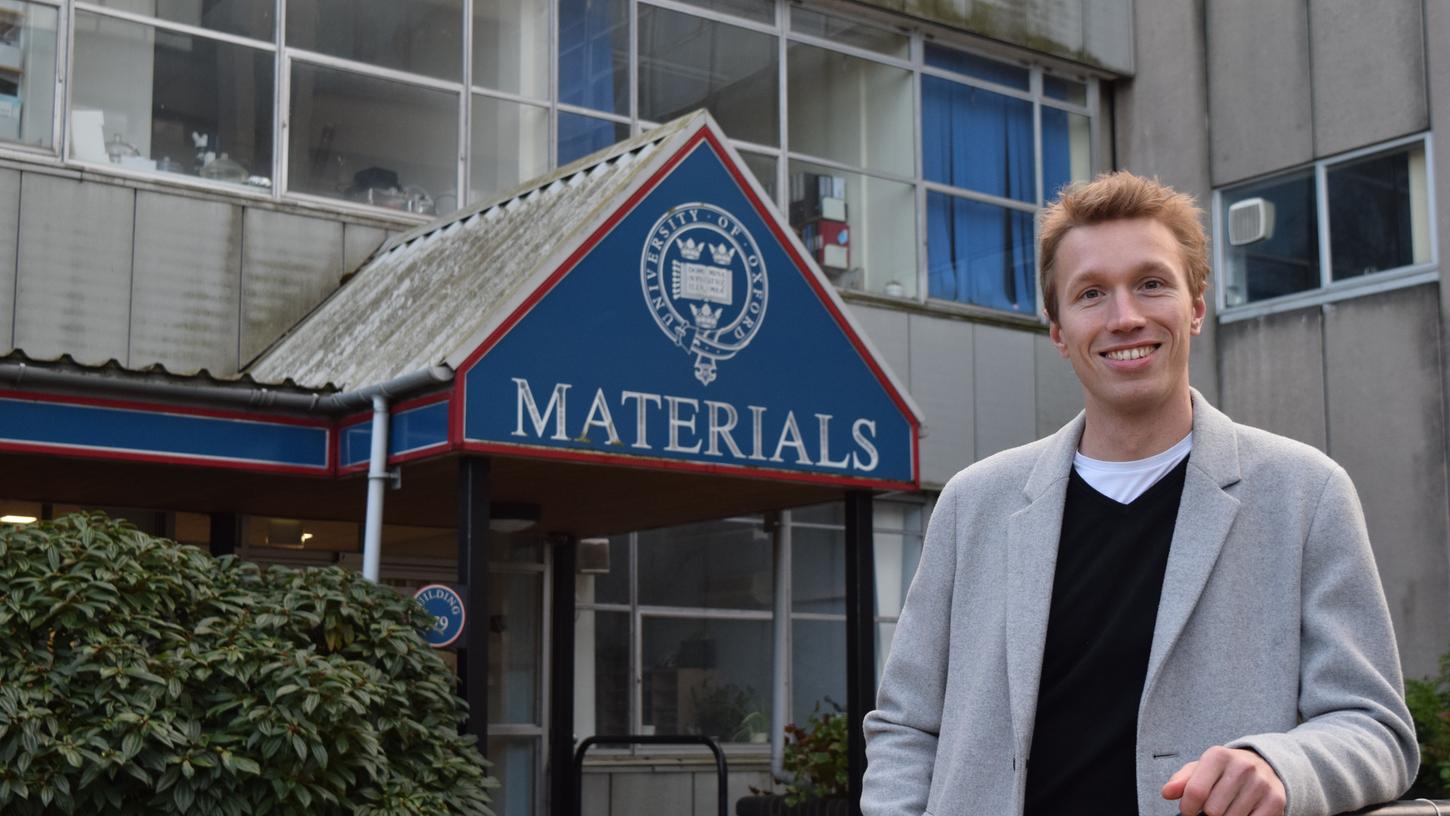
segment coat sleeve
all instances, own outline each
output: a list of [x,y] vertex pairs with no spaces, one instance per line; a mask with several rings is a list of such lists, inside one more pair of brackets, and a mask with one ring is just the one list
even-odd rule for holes
[[929,523],[921,558],[900,616],[877,696],[877,708],[866,715],[864,723],[867,760],[861,804],[862,816],[921,816],[926,809],[940,729],[946,684],[954,576],[956,570],[957,480],[953,480],[941,494]]
[[1337,464],[1327,478],[1303,546],[1299,712],[1302,724],[1288,732],[1245,736],[1229,746],[1251,748],[1266,759],[1286,785],[1289,816],[1340,814],[1398,798],[1410,785],[1418,768],[1419,754],[1413,723],[1405,703],[1399,656],[1387,606],[1372,553],[1360,503],[1350,478]]

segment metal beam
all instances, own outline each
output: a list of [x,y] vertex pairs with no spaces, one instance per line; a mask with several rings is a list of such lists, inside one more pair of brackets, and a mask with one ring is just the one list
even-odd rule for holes
[[490,500],[490,462],[489,458],[464,456],[459,460],[457,541],[458,545],[457,583],[465,603],[467,622],[458,656],[461,692],[469,708],[464,732],[476,735],[478,751],[487,754],[488,717],[487,702],[489,615],[488,533]]
[[851,813],[860,816],[860,801],[866,762],[862,722],[865,714],[875,706],[875,583],[872,510],[872,495],[865,491],[851,491],[845,495],[846,598],[847,631],[846,650],[847,674],[848,788]]
[[570,816],[578,813],[579,803],[575,801],[573,766],[574,760],[575,603],[576,599],[575,580],[578,556],[578,541],[571,535],[560,534],[547,537],[552,551],[552,590],[549,709],[548,760],[549,813]]

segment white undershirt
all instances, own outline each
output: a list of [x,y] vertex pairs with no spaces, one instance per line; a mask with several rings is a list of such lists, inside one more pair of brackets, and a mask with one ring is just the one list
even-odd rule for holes
[[1080,477],[1098,492],[1122,504],[1129,504],[1151,487],[1189,455],[1192,447],[1192,431],[1182,440],[1163,452],[1143,459],[1131,461],[1105,461],[1093,459],[1079,452],[1075,453],[1074,466]]

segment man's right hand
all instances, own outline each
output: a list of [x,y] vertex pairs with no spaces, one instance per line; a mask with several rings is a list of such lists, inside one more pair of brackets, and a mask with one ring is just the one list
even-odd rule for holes
[[1179,813],[1185,816],[1197,816],[1201,813],[1207,816],[1283,816],[1287,798],[1284,785],[1270,765],[1255,751],[1216,746],[1209,749],[1197,760],[1186,764],[1169,779],[1162,789],[1164,799],[1180,801]]

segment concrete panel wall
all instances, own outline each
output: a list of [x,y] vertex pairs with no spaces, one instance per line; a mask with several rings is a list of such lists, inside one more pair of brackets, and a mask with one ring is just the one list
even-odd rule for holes
[[1313,115],[1311,103],[1308,9],[1303,0],[1218,0],[1205,4],[1212,178],[1216,186],[1312,160],[1313,156]]
[[1398,637],[1406,674],[1419,677],[1435,671],[1438,656],[1445,650],[1450,607],[1450,568],[1446,552],[1447,525],[1445,435],[1438,295],[1431,284],[1324,306],[1328,452],[1348,470],[1359,490]]
[[910,378],[912,395],[925,415],[924,435],[921,446],[921,479],[926,483],[943,484],[955,473],[975,460],[975,438],[970,431],[974,426],[973,325],[965,321],[930,318],[913,314],[910,321]]
[[13,344],[14,293],[15,289],[19,223],[21,174],[17,171],[0,169],[0,349],[10,349]]
[[126,361],[129,327],[135,193],[130,189],[26,172],[22,178],[16,294],[15,344],[33,357],[50,358],[68,353],[82,363],[102,364],[111,359]]
[[356,271],[384,241],[388,235],[387,231],[376,227],[350,223],[344,225],[343,237],[344,245],[344,255],[343,266],[345,275]]
[[1312,63],[1314,144],[1317,156],[1329,155],[1425,129],[1429,124],[1425,87],[1425,44],[1421,4],[1413,2],[1387,3],[1365,3],[1358,0],[1308,0]]
[[337,286],[343,273],[343,225],[339,222],[262,210],[247,210],[243,224],[242,297],[240,358],[243,366],[304,316]]
[[858,303],[852,303],[848,305],[854,319],[883,359],[903,385],[910,390],[910,342],[908,314],[902,311],[868,306]]
[[1034,340],[1035,370],[1036,433],[1039,438],[1057,431],[1083,409],[1084,401],[1082,388],[1068,361],[1064,359],[1046,335],[1038,335]]
[[1034,333],[979,324],[974,327],[975,451],[979,460],[999,451],[1032,441],[1036,436],[1035,392],[1036,388]]
[[1131,11],[1131,0],[1036,0],[1030,3],[1019,0],[861,0],[867,4],[906,14],[951,27],[964,29],[986,37],[1125,74],[1133,73]]
[[1314,307],[1225,325],[1219,328],[1221,395],[1219,407],[1236,420],[1299,440],[1327,452],[1327,425],[1325,395],[1325,374],[1321,308]]
[[139,368],[158,362],[175,372],[189,372],[204,368],[217,373],[237,371],[242,229],[242,209],[238,206],[144,191],[137,193],[135,257],[129,366]]

